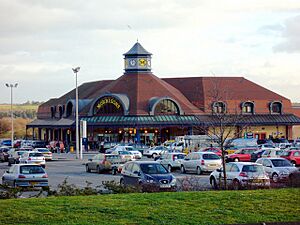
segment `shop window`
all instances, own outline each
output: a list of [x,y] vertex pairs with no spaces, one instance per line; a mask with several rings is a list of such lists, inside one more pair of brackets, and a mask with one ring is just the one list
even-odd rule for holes
[[168,99],[164,99],[157,103],[154,112],[155,115],[160,115],[164,114],[173,115],[179,115],[179,108],[172,100]]
[[245,114],[254,114],[254,103],[252,102],[245,102],[243,103],[242,104],[242,113]]
[[212,106],[212,109],[213,113],[226,113],[226,104],[223,102],[214,102]]
[[97,101],[96,102],[93,109],[93,114],[96,115],[123,115],[124,113],[124,111],[123,106],[119,100],[115,98],[110,96],[106,96],[101,98]]
[[66,117],[68,117],[72,115],[73,109],[73,105],[70,101],[67,105],[66,110]]
[[282,103],[280,102],[271,102],[270,105],[270,112],[273,114],[282,114]]

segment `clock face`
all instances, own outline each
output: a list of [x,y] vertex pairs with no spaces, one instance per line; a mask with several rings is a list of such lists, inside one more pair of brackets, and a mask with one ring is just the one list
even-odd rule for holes
[[139,59],[139,66],[144,67],[147,65],[147,60],[142,58],[143,59]]
[[129,62],[130,66],[134,67],[136,64],[136,60],[135,59],[131,59]]

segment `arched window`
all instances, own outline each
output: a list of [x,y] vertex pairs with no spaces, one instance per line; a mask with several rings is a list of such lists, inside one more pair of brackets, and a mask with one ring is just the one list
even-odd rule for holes
[[226,111],[226,104],[223,102],[214,102],[212,105],[212,109],[213,113],[225,113]]
[[59,116],[59,118],[62,118],[64,111],[64,110],[63,106],[59,105],[61,106],[58,106]]
[[280,102],[275,101],[277,102],[271,102],[270,105],[270,112],[273,114],[282,114],[282,103]]
[[66,117],[68,117],[72,115],[73,111],[73,106],[72,102],[70,102],[67,104],[66,111]]
[[162,100],[156,104],[154,112],[154,115],[166,114],[171,115],[179,115],[180,113],[179,108],[176,103],[169,99],[164,99]]
[[123,115],[124,113],[123,105],[121,103],[118,99],[111,96],[105,96],[96,101],[96,102],[94,105],[93,111],[93,115]]
[[245,114],[254,114],[254,103],[252,102],[243,102],[241,108],[242,106],[242,113]]

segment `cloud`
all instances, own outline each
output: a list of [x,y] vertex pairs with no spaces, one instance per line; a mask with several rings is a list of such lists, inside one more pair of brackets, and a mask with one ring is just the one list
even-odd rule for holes
[[298,15],[285,21],[283,28],[281,31],[281,35],[284,40],[280,43],[275,46],[274,46],[273,50],[276,52],[289,52],[293,53],[294,52],[300,52],[300,41],[299,36],[300,38],[300,15]]

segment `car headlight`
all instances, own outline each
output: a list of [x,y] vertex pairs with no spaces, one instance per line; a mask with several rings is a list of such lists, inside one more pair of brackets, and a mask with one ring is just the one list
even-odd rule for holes
[[173,186],[176,185],[176,179],[177,178],[173,177],[171,183],[169,184]]
[[152,179],[147,179],[146,182],[149,183],[153,183],[155,181]]

